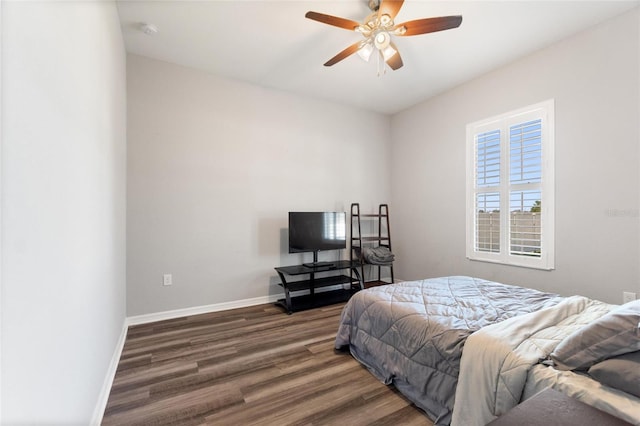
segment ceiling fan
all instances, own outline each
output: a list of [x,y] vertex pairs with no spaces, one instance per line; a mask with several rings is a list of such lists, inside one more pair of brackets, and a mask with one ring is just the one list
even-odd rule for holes
[[391,69],[396,70],[403,66],[402,58],[396,46],[392,40],[392,36],[411,36],[446,30],[459,27],[462,21],[461,15],[419,19],[397,24],[393,22],[405,0],[369,0],[368,5],[372,12],[362,23],[347,19],[310,11],[305,14],[306,18],[337,27],[362,33],[364,39],[351,45],[336,55],[323,65],[332,66],[356,52],[367,62],[376,49],[379,53],[378,57],[384,61]]

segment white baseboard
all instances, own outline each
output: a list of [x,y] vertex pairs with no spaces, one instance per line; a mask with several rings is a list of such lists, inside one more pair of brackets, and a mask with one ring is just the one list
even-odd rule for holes
[[263,304],[272,303],[285,296],[283,294],[272,295],[240,300],[200,306],[160,312],[135,316],[127,317],[127,325],[135,325],[182,317],[226,310],[239,308]]
[[[91,425],[100,425],[102,421],[119,361],[122,353],[129,325],[136,325],[200,314],[239,308],[263,304],[273,303],[280,299],[284,298],[284,294],[272,295],[240,300],[200,306],[127,317],[124,322],[120,338],[117,344],[98,399],[92,418]],[[342,288],[342,284],[319,289],[320,292],[333,290]],[[304,293],[304,291],[295,293],[297,294]]]
[[115,349],[100,392],[91,420],[90,425],[95,426],[99,426],[102,422],[104,414],[112,386],[123,349],[128,329],[128,325],[125,318],[120,336]]
[[[135,316],[127,317],[126,321],[127,325],[137,325],[170,319],[207,313],[252,306],[263,304],[273,303],[285,297],[284,293],[239,300],[208,305],[198,306]],[[343,288],[342,284],[321,288],[316,290],[317,293],[321,292],[334,290]],[[304,294],[308,294],[308,289],[296,292],[292,292],[292,296]]]

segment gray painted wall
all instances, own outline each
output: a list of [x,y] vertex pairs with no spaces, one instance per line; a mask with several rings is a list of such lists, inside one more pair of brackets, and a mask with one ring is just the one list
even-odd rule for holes
[[125,319],[125,232],[126,112],[125,53],[116,6],[110,2],[3,2],[2,17],[2,244],[1,369],[2,373],[1,424],[88,424],[92,421]]
[[[268,296],[282,293],[273,267],[296,264],[311,260],[311,255],[288,254],[287,223],[288,211],[348,211],[351,202],[358,202],[368,211],[389,198],[389,117],[301,97],[225,79],[198,71],[134,55],[128,55],[128,188],[127,221],[128,230],[127,313],[131,316]],[[173,274],[173,286],[162,286],[164,272]]]
[[[392,120],[391,179],[392,203],[395,213],[392,218],[399,276],[406,279],[451,275],[469,275],[558,292],[564,295],[581,294],[613,303],[622,303],[622,291],[640,292],[639,260],[640,228],[639,200],[640,196],[640,75],[639,12],[635,10],[524,58],[394,116]],[[469,123],[552,98],[555,99],[556,269],[551,272],[465,260],[465,126]]]

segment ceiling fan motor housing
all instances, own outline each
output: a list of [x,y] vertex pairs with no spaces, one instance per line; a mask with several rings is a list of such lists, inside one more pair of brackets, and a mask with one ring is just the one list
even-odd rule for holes
[[383,30],[376,30],[374,40],[374,44],[378,50],[383,50],[389,46],[390,42],[390,37],[389,33]]

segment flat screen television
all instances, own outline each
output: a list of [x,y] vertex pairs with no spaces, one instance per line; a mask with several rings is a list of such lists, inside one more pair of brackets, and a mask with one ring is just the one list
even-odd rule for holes
[[305,264],[305,266],[313,265],[314,266],[329,265],[331,262],[317,262],[317,251],[346,249],[346,212],[289,212],[289,253],[314,252],[314,264]]

